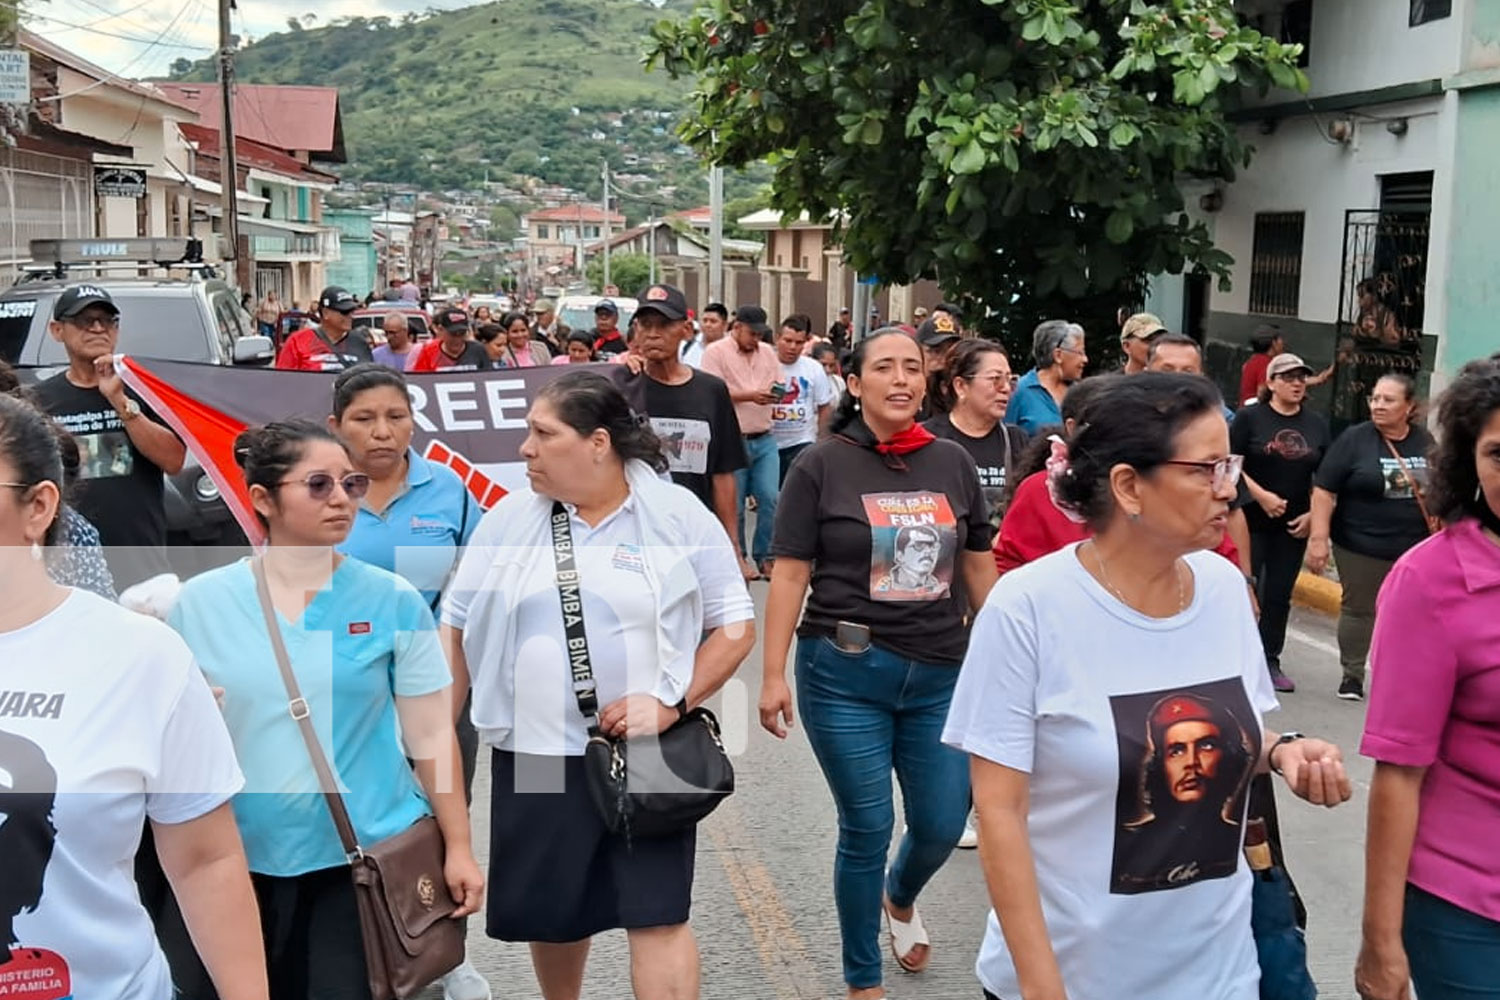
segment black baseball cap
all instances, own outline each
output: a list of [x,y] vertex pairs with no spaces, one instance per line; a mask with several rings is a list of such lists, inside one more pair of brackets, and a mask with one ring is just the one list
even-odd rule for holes
[[923,347],[937,347],[950,341],[960,339],[960,335],[957,330],[951,315],[941,312],[923,321],[917,330],[916,338]]
[[618,316],[618,308],[612,300],[608,299],[602,299],[595,305],[593,310],[596,314],[601,312]]
[[688,306],[684,293],[676,287],[662,284],[648,286],[640,295],[636,312],[637,316],[648,311],[657,313],[670,321],[679,321],[687,318]]
[[86,308],[93,305],[102,305],[115,316],[119,316],[119,310],[106,290],[95,284],[78,284],[66,288],[59,296],[54,305],[53,312],[53,319],[58,321],[73,317]]
[[757,305],[744,305],[737,308],[733,318],[733,322],[744,323],[751,327],[757,334],[763,337],[770,333],[767,314],[763,308]]
[[453,333],[468,332],[470,321],[468,314],[460,309],[445,309],[440,312],[437,318],[437,325],[448,332]]
[[319,298],[319,308],[331,309],[341,313],[350,313],[361,307],[361,302],[344,288],[337,286],[329,286],[324,289]]

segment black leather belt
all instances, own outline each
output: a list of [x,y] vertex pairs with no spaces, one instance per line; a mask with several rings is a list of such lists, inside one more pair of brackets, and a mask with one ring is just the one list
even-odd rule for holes
[[745,440],[755,440],[763,437],[770,433],[770,430],[746,434],[742,435]]

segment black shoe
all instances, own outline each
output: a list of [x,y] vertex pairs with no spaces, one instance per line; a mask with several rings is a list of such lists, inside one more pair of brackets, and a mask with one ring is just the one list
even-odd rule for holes
[[1352,701],[1360,701],[1364,699],[1364,686],[1362,681],[1350,678],[1344,678],[1339,685],[1337,694],[1339,698]]

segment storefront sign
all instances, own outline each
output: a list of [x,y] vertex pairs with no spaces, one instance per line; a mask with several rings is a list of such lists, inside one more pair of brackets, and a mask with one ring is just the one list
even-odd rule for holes
[[147,195],[147,173],[144,168],[109,166],[95,166],[95,197],[107,197],[141,199]]

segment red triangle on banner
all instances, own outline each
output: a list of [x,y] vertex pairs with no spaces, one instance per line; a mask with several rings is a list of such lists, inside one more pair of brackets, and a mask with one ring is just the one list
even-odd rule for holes
[[234,440],[248,426],[245,422],[176,389],[127,356],[122,356],[116,360],[127,382],[184,441],[217,487],[227,506],[252,544],[261,544],[264,540],[264,529],[254,512],[241,472],[234,456]]

